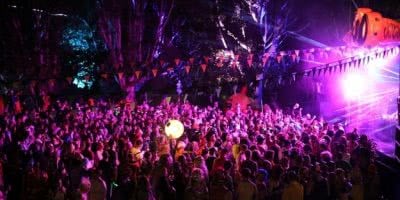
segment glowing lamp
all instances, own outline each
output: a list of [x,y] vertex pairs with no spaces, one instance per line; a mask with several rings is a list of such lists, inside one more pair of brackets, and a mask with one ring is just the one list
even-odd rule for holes
[[184,125],[178,120],[170,120],[166,123],[165,128],[165,133],[169,138],[176,139],[182,136],[182,135],[184,131]]

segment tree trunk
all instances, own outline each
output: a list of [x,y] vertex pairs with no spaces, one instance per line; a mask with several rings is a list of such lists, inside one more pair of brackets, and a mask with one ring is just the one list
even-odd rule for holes
[[123,58],[121,52],[121,11],[119,6],[117,6],[119,2],[116,0],[105,0],[98,10],[98,18],[97,22],[100,35],[103,39],[110,53],[108,59],[109,64],[115,65],[123,62]]
[[[110,53],[109,58],[109,62],[112,64],[131,64],[144,61],[151,62],[153,57],[163,44],[165,26],[166,26],[174,4],[174,0],[159,0],[151,2],[155,12],[158,19],[158,23],[156,26],[156,34],[153,43],[148,46],[144,42],[144,35],[146,14],[145,12],[147,4],[150,2],[145,0],[105,0],[98,10],[98,24],[99,32],[105,43]],[[149,52],[145,50],[150,49]],[[117,3],[120,6],[116,6]]]
[[127,37],[128,47],[126,57],[127,63],[135,63],[143,61],[143,38],[144,22],[145,16],[144,11],[146,2],[142,0],[138,0],[134,2],[130,1],[129,5],[128,14],[128,23],[127,21],[128,29],[128,39]]
[[154,58],[155,57],[160,53],[160,49],[161,49],[164,43],[164,33],[165,27],[167,24],[172,11],[174,6],[174,0],[160,0],[156,3],[156,8],[157,6],[158,10],[156,10],[159,21],[157,28],[156,34],[154,39],[155,41],[150,54],[148,55],[146,59],[148,63],[152,62]]

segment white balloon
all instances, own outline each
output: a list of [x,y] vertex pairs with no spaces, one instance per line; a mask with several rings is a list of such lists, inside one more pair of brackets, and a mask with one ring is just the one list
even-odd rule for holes
[[184,125],[178,120],[169,120],[165,126],[165,133],[169,138],[176,139],[182,136],[184,131]]

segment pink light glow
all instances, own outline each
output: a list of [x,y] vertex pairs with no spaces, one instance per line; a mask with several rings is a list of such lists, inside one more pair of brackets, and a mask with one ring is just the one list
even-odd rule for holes
[[342,80],[342,88],[343,94],[345,99],[351,101],[359,100],[361,96],[361,95],[365,94],[365,93],[367,89],[367,81],[361,74],[353,73],[348,73],[350,74],[345,75]]

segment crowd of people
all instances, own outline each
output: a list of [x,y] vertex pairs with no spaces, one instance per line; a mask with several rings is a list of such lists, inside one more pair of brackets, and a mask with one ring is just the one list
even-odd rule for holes
[[[0,190],[3,199],[85,199],[102,200],[106,199],[163,200],[177,199],[198,200],[256,200],[272,199],[293,200],[380,199],[380,180],[374,160],[375,150],[373,141],[356,130],[347,130],[340,124],[329,124],[321,117],[317,117],[302,113],[302,108],[297,104],[288,110],[272,109],[266,104],[260,109],[245,105],[238,106],[237,109],[222,110],[217,103],[203,107],[199,107],[188,102],[171,102],[165,101],[154,107],[145,101],[139,105],[132,102],[115,102],[102,99],[71,100],[60,98],[54,98],[43,102],[37,106],[21,105],[17,110],[13,104],[5,104],[0,119]],[[167,138],[163,129],[168,119],[178,119],[184,124],[185,130],[184,135],[177,139]]]

